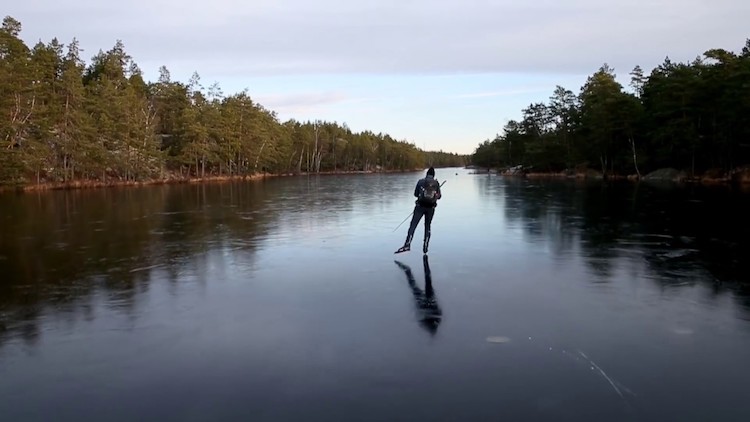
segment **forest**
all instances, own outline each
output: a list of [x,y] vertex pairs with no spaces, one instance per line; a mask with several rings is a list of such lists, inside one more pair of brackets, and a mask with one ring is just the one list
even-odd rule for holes
[[372,131],[354,132],[344,123],[324,121],[280,121],[275,112],[254,101],[247,90],[226,96],[217,82],[204,88],[197,70],[187,82],[172,81],[168,68],[161,66],[157,82],[145,82],[143,73],[119,39],[109,51],[100,51],[87,63],[82,59],[78,41],[74,39],[65,46],[56,39],[28,47],[20,37],[22,27],[19,21],[7,15],[0,29],[0,138],[4,142],[0,151],[0,186],[56,185],[61,186],[91,182],[110,184],[226,177],[244,177],[261,174],[288,174],[363,171],[398,171],[466,165],[470,157],[441,151],[423,151],[410,142]]
[[635,66],[629,74],[630,82],[627,90],[617,81],[614,69],[605,64],[589,77],[577,93],[558,85],[547,102],[532,103],[522,110],[522,119],[508,122],[494,139],[484,141],[475,150],[471,160],[474,165],[503,171],[520,169],[524,172],[574,174],[593,172],[601,177],[626,177],[641,178],[659,169],[672,169],[682,172],[688,178],[725,178],[742,171],[750,164],[750,38],[738,54],[722,49],[712,49],[695,58],[692,62],[676,63],[667,58],[647,76],[640,66]]

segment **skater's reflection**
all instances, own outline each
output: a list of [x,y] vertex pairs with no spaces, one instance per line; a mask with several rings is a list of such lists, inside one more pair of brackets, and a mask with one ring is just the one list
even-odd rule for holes
[[431,269],[430,271],[428,255],[423,255],[423,261],[425,280],[425,287],[424,291],[418,287],[411,268],[405,264],[396,260],[395,262],[406,274],[409,285],[412,290],[417,308],[419,322],[421,326],[434,336],[442,318],[442,312],[437,302],[432,284]]

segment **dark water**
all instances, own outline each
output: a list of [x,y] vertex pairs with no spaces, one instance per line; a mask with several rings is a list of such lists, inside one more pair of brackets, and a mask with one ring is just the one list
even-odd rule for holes
[[0,195],[0,421],[253,420],[443,420],[750,421],[750,295],[747,258],[750,198],[727,189],[506,179],[454,170],[438,170],[438,178],[447,180],[435,217],[429,258],[422,260],[420,226],[412,253],[391,254],[403,241],[407,224],[392,232],[411,210],[414,183],[423,174],[335,176],[272,179],[255,183],[174,186]]

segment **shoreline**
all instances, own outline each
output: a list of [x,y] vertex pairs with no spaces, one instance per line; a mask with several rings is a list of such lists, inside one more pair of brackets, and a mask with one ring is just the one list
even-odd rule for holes
[[424,170],[422,169],[413,169],[411,170],[362,170],[346,171],[342,170],[332,171],[288,173],[259,173],[248,175],[192,177],[185,178],[173,177],[141,181],[126,181],[120,180],[103,182],[99,180],[79,180],[68,182],[50,182],[37,184],[15,185],[0,185],[0,193],[7,192],[25,192],[63,190],[93,189],[127,187],[138,187],[158,185],[194,184],[207,183],[215,183],[239,181],[255,181],[270,178],[302,176],[329,176],[342,175],[396,173],[407,173]]
[[474,174],[489,174],[506,177],[536,179],[559,179],[582,180],[619,181],[642,182],[689,184],[695,185],[733,187],[741,187],[744,189],[750,189],[750,170],[746,169],[739,169],[730,175],[718,176],[703,175],[690,177],[684,174],[680,174],[676,177],[646,177],[649,175],[643,175],[639,178],[636,174],[626,175],[608,175],[605,179],[601,173],[595,171],[585,172],[578,172],[574,174],[563,172],[520,172],[504,171],[496,169],[480,168],[475,168]]
[[692,184],[700,184],[716,186],[721,185],[750,184],[750,181],[744,180],[735,180],[729,177],[717,178],[701,176],[697,177],[688,177],[676,179],[664,178],[646,178],[642,175],[640,178],[636,175],[608,175],[606,179],[600,175],[594,176],[581,173],[572,175],[561,173],[530,173],[522,175],[513,175],[496,173],[501,176],[518,177],[523,177],[537,179],[548,178],[587,179],[597,180],[620,181],[645,182],[666,182]]

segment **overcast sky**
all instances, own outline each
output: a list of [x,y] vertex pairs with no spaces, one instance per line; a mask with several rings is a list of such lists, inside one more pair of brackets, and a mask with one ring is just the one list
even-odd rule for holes
[[166,65],[174,80],[186,82],[195,70],[206,87],[217,81],[227,95],[247,88],[252,98],[278,113],[280,119],[319,119],[348,124],[354,131],[371,130],[412,142],[421,147],[470,154],[480,142],[494,137],[509,119],[519,119],[522,108],[535,101],[546,102],[557,84],[577,93],[587,77],[606,62],[614,68],[622,85],[627,85],[630,70],[638,64],[648,73],[668,56],[674,61],[690,61],[712,47],[739,52],[750,34],[750,0],[512,0],[374,0],[244,0],[132,0],[127,2],[83,0],[26,0],[6,3],[2,11],[23,23],[22,38],[31,46],[40,39],[45,43],[56,37],[64,44],[77,37],[87,63],[100,49],[109,50],[119,38],[149,80],[157,79],[159,66]]

